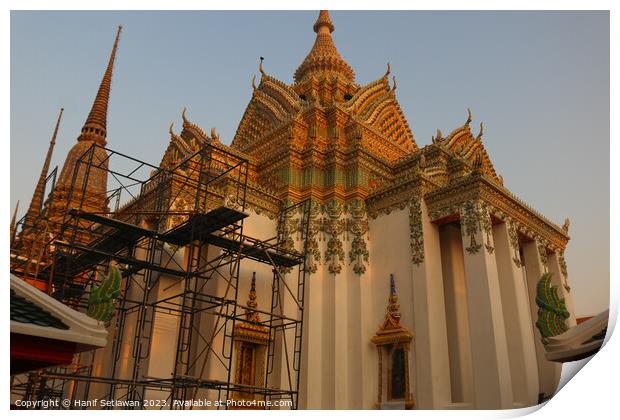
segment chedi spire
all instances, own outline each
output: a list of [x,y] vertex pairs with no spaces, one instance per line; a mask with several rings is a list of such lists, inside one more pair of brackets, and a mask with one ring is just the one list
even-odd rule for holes
[[331,35],[335,28],[327,10],[321,10],[317,19],[313,27],[315,33],[317,34],[315,42],[311,50],[302,63],[295,72],[294,79],[298,83],[312,76],[335,76],[343,78],[351,83],[354,79],[354,73],[352,69],[343,59],[336,48]]
[[41,212],[44,199],[45,187],[53,152],[64,108],[61,107],[57,120],[53,134],[49,144],[48,150],[40,174],[38,181],[36,185],[30,205],[26,214],[25,222],[25,226],[32,227]]
[[107,112],[112,80],[113,69],[120,36],[123,27],[119,25],[115,40],[108,64],[90,112],[86,121],[81,131],[78,141],[94,141],[102,145],[106,145],[107,125]]

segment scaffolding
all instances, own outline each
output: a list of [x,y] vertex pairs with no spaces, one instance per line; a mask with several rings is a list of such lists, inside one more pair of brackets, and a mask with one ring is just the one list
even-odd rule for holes
[[[78,310],[86,310],[91,286],[107,272],[110,262],[114,260],[121,270],[123,280],[116,313],[109,328],[108,353],[98,350],[76,355],[73,365],[45,369],[31,373],[25,380],[12,379],[12,393],[21,393],[24,400],[41,400],[60,397],[138,402],[125,408],[145,408],[142,403],[149,396],[159,396],[156,408],[173,409],[194,408],[181,403],[201,396],[227,402],[241,393],[262,401],[288,400],[292,408],[298,408],[303,325],[304,291],[307,274],[305,257],[310,220],[309,200],[280,210],[276,235],[269,239],[257,239],[244,234],[249,168],[247,160],[214,143],[206,143],[167,167],[155,166],[94,143],[77,161],[71,179],[63,181],[66,205],[59,218],[45,211],[33,226],[26,226],[20,221],[19,232],[11,242],[11,272],[45,285],[49,294]],[[238,382],[235,376],[235,330],[239,323],[249,323],[264,329],[268,336],[263,377],[251,384]],[[240,303],[245,294],[239,290],[241,267],[245,260],[271,267],[271,301],[268,310],[259,310]],[[170,375],[151,376],[149,372],[150,358],[161,359],[154,337],[154,328],[159,316],[174,320],[176,339]],[[22,239],[28,231],[46,239],[36,256],[24,252]],[[98,198],[89,189],[90,182],[103,177],[109,186]],[[298,237],[293,245],[283,226],[291,220]],[[57,189],[54,172],[47,208]],[[247,315],[253,311],[260,315],[250,322]],[[72,404],[71,409],[90,408]]]

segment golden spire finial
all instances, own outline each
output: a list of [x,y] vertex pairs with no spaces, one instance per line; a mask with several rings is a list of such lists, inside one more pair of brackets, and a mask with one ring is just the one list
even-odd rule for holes
[[122,27],[119,25],[111,54],[102,80],[90,112],[78,138],[79,141],[83,141],[92,140],[104,145],[106,144],[107,126],[107,114],[112,78],[114,64]]
[[399,310],[400,306],[398,303],[398,298],[396,290],[394,278],[393,274],[390,274],[390,291],[388,307],[388,313],[397,323],[400,319],[401,315]]
[[30,205],[26,214],[25,226],[31,227],[35,222],[41,211],[43,206],[46,182],[56,140],[60,124],[64,110],[65,109],[61,107],[49,145],[48,149],[33,195]]
[[247,319],[251,321],[259,322],[260,320],[258,313],[254,311],[257,307],[256,281],[256,272],[253,272],[251,282],[249,293],[249,298],[247,302],[248,309],[247,314]]
[[331,34],[335,28],[329,14],[328,10],[321,10],[317,19],[313,27],[314,32],[318,34],[321,32],[322,28],[326,28]]
[[335,29],[328,12],[324,10],[319,12],[319,16],[314,26],[314,30],[317,34],[314,44],[312,48],[302,63],[297,69],[294,75],[295,82],[298,83],[310,77],[314,76],[318,78],[327,77],[331,79],[336,76],[351,82],[354,80],[354,73],[350,66],[342,59],[334,44],[331,33]]

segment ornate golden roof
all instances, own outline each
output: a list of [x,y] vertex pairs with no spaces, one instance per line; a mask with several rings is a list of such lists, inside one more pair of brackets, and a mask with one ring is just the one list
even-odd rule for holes
[[311,50],[295,73],[294,77],[296,84],[314,75],[323,77],[328,76],[339,76],[350,82],[354,80],[355,75],[351,67],[346,63],[337,50],[330,34],[334,31],[334,26],[327,10],[321,10],[318,18],[313,28],[317,35],[315,42]]

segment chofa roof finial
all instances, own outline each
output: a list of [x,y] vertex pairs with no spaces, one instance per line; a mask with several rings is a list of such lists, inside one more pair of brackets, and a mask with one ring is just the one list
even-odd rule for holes
[[264,57],[262,56],[260,57],[259,70],[262,76],[264,76],[267,74],[264,72],[263,65]]
[[570,222],[570,218],[566,217],[564,223],[562,227],[563,230],[568,233],[571,221]]
[[257,89],[255,83],[256,75],[253,75],[251,81],[251,85],[253,90],[255,91]]
[[391,72],[391,67],[389,62],[387,62],[387,69],[385,74],[384,77],[387,78]]
[[184,123],[187,123],[188,121],[186,117],[186,107],[183,107],[182,112],[182,119]]
[[397,87],[397,83],[396,78],[397,77],[393,76],[393,89],[391,90],[395,91]]
[[442,133],[440,129],[437,129],[436,134],[435,136],[432,136],[432,141],[433,143],[437,143],[443,139],[443,137]]
[[469,125],[472,121],[472,114],[470,109],[468,106],[467,110],[468,114],[467,122],[466,120],[465,125]]
[[480,122],[480,129],[479,133],[476,138],[476,139],[480,140],[482,137],[484,133],[484,129],[483,122]]

